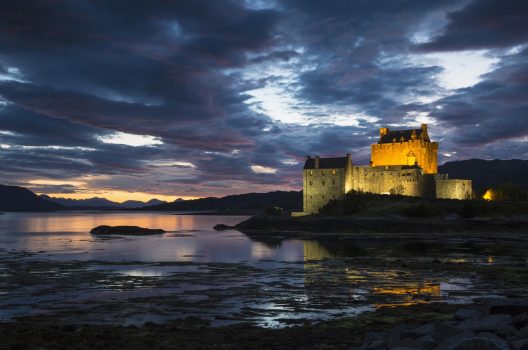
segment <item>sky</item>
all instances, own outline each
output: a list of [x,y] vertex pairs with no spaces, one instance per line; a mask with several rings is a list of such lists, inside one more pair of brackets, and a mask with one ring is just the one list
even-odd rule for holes
[[115,200],[160,198],[165,200],[280,190],[300,190],[305,155],[340,156],[351,153],[354,164],[368,165],[371,144],[377,142],[380,128],[403,129],[428,124],[430,138],[440,143],[439,162],[476,158],[489,159],[528,159],[528,1],[513,0],[389,0],[283,0],[279,1],[165,0],[4,0],[0,2],[0,180],[2,184],[24,186],[37,193],[70,198],[104,197]]

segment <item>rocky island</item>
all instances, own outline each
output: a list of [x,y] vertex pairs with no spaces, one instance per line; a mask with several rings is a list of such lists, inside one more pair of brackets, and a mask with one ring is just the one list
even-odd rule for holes
[[320,210],[319,214],[297,217],[276,213],[272,215],[266,214],[256,215],[240,223],[233,228],[252,236],[304,237],[317,235],[330,236],[343,236],[347,234],[433,234],[448,235],[464,233],[491,234],[503,233],[522,234],[528,231],[528,203],[524,201],[497,201],[440,199],[409,197],[397,195],[390,196],[350,191],[344,198],[331,201]]
[[142,235],[149,235],[162,234],[166,232],[161,229],[152,229],[144,228],[136,226],[112,226],[102,225],[92,229],[90,232],[91,234],[100,235],[129,235],[133,236]]

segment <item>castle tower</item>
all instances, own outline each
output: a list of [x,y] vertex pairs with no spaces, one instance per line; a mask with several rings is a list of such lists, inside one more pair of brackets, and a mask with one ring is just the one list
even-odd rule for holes
[[401,166],[406,165],[416,165],[422,168],[425,174],[437,174],[437,163],[438,143],[430,140],[427,130],[427,124],[422,124],[420,129],[398,130],[391,131],[389,128],[380,128],[380,138],[377,144],[372,144],[371,162],[372,166],[390,166],[397,165]]

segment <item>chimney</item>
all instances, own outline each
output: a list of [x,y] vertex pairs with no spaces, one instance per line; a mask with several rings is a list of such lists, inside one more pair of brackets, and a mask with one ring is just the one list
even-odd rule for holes
[[346,154],[347,160],[347,164],[349,161],[351,165],[352,158],[351,160],[351,154],[349,153]]
[[311,158],[310,154],[309,156],[308,154],[306,157],[306,160],[310,160]]
[[423,132],[427,133],[427,124],[421,124],[421,128]]
[[388,134],[389,130],[388,128],[380,128],[380,137],[382,137]]
[[319,169],[320,157],[321,156],[316,155],[315,158],[315,169]]

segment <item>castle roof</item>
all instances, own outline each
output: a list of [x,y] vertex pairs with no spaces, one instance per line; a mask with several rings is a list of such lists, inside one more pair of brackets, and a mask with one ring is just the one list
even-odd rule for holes
[[[421,139],[426,141],[430,141],[427,132],[423,129],[419,129],[399,130],[389,131],[384,135],[381,136],[378,143],[406,142],[415,139]],[[415,137],[413,139],[413,133]]]
[[[347,163],[347,157],[332,157],[330,158],[319,158],[319,169],[330,169],[345,168]],[[305,169],[315,169],[315,158],[308,158],[305,163],[304,168]]]

